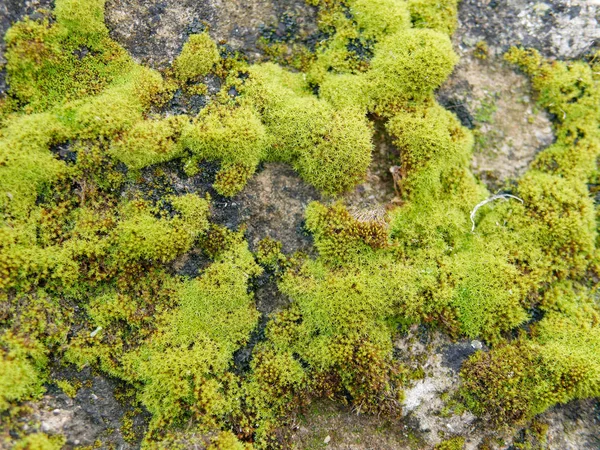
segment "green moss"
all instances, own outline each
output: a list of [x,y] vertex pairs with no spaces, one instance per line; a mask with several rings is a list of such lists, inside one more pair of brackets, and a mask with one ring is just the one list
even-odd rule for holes
[[132,67],[131,59],[124,50],[110,39],[103,21],[104,1],[90,2],[89,7],[83,8],[73,2],[60,2],[55,12],[57,21],[51,24],[46,18],[40,22],[28,20],[19,23],[10,29],[6,36],[7,48],[7,76],[11,87],[9,95],[14,98],[28,111],[40,111],[58,103],[100,93],[107,86]]
[[527,294],[525,284],[519,279],[520,275],[518,268],[511,264],[507,254],[503,254],[478,238],[471,246],[463,248],[448,262],[451,266],[448,271],[450,279],[456,283],[451,304],[456,308],[461,325],[461,331],[469,337],[483,336],[488,341],[499,341],[502,333],[510,330],[525,322],[528,318],[523,300]]
[[184,45],[182,51],[175,61],[173,65],[176,77],[182,82],[186,82],[208,74],[220,60],[219,52],[216,45],[207,32],[200,34],[190,35],[189,39]]
[[420,100],[429,97],[436,88],[449,76],[458,60],[452,48],[451,42],[447,36],[439,32],[426,29],[413,29],[399,32],[388,36],[376,45],[375,52],[367,78],[371,88],[370,94],[372,103],[371,108],[382,113],[395,109],[400,102],[413,99]]
[[598,304],[592,298],[597,287],[586,275],[595,267],[597,230],[593,202],[589,197],[586,181],[593,172],[594,162],[598,155],[598,117],[595,105],[600,91],[590,72],[589,66],[579,63],[545,62],[536,51],[513,49],[506,55],[509,61],[518,63],[529,74],[539,95],[538,101],[557,115],[556,128],[557,142],[539,155],[528,173],[520,180],[518,189],[525,205],[510,236],[517,241],[511,251],[520,265],[526,270],[528,280],[545,294],[538,302],[546,316],[532,327],[531,334],[517,342],[493,350],[487,354],[478,354],[467,363],[463,372],[468,403],[473,410],[488,415],[498,424],[525,422],[554,404],[599,394],[597,357],[592,356],[598,353]]
[[459,0],[408,0],[408,7],[413,25],[417,28],[427,28],[439,31],[449,35],[453,34],[456,28],[458,11],[457,12]]
[[291,163],[302,178],[327,194],[335,194],[348,190],[363,179],[370,161],[371,143],[371,130],[362,112],[354,109],[337,111],[328,103],[308,95],[307,87],[298,76],[286,73],[272,65],[263,65],[251,71],[251,81],[245,89],[246,100],[262,111],[262,117],[270,137],[270,148],[267,154],[267,159]]
[[395,115],[387,122],[386,127],[394,139],[397,146],[401,151],[401,161],[402,167],[405,172],[417,171],[420,167],[427,167],[432,159],[438,164],[442,161],[448,161],[455,165],[461,164],[466,165],[472,143],[472,138],[462,127],[455,116],[437,104],[429,105],[425,104],[405,112],[401,111]]
[[126,260],[156,260],[164,262],[172,260],[178,255],[186,252],[197,238],[208,228],[207,216],[209,207],[208,201],[191,194],[184,197],[174,198],[172,201],[173,207],[177,209],[182,208],[181,215],[170,220],[158,219],[152,215],[150,211],[144,211],[144,206],[135,212],[127,211],[140,205],[126,205],[123,218],[114,231],[112,239],[117,257]]
[[258,320],[258,315],[248,290],[249,279],[261,273],[245,243],[240,242],[222,253],[200,278],[182,284],[178,291],[179,307],[168,315],[165,327],[151,340],[126,358],[131,366],[135,378],[143,383],[141,398],[143,403],[153,415],[155,427],[193,417],[209,427],[239,407],[239,397],[227,390],[235,388],[235,380],[226,372],[234,351],[245,343]]
[[11,335],[5,332],[0,337],[0,411],[4,411],[10,406],[11,402],[22,401],[32,397],[40,396],[44,391],[43,387],[44,377],[42,373],[47,363],[46,357],[43,346],[36,342],[27,341]]
[[238,440],[236,436],[231,432],[221,432],[214,438],[212,440],[211,444],[208,448],[208,450],[248,450],[252,449],[252,445],[248,444],[244,444]]
[[319,203],[312,203],[307,207],[306,218],[306,225],[315,237],[315,243],[321,257],[328,262],[339,265],[353,260],[358,257],[367,257],[375,249],[385,248],[388,244],[387,230],[384,223],[372,222],[363,222],[353,218],[341,204],[337,204],[329,208]]
[[457,436],[452,438],[445,440],[441,443],[436,445],[434,449],[437,450],[463,450],[465,443],[465,437]]
[[398,2],[390,0],[378,0],[374,1],[366,0],[354,0],[350,2],[350,11],[360,31],[368,38],[372,38],[379,39],[387,35],[393,34],[398,31],[410,28],[410,15],[407,6],[404,2]]
[[[276,428],[314,397],[326,396],[352,402],[357,410],[396,415],[409,370],[399,365],[392,352],[398,324],[428,323],[454,336],[484,339],[493,349],[470,358],[463,371],[465,401],[472,410],[500,425],[524,422],[555,403],[599,395],[597,276],[598,217],[586,183],[597,176],[596,160],[600,152],[597,75],[583,62],[547,62],[534,52],[514,49],[506,57],[531,75],[540,105],[555,115],[556,144],[540,153],[513,190],[524,202],[491,202],[478,209],[472,233],[470,211],[490,194],[469,172],[473,138],[454,116],[436,103],[433,93],[451,72],[457,59],[449,40],[456,12],[456,2],[360,0],[319,2],[319,28],[328,36],[291,71],[270,63],[249,65],[237,57],[221,59],[207,33],[192,36],[166,76],[136,64],[109,36],[103,20],[103,0],[56,0],[56,20],[22,21],[7,34],[10,93],[2,108],[0,135],[0,386],[0,408],[5,409],[41,394],[49,358],[95,368],[129,383],[153,418],[144,442],[149,448],[203,446],[244,448],[238,439],[271,449]],[[381,119],[400,153],[395,174],[399,206],[380,219],[366,220],[337,203],[311,203],[306,210],[306,229],[313,234],[317,255],[285,257],[276,241],[262,240],[255,255],[292,305],[269,318],[263,335],[253,295],[263,269],[255,262],[242,234],[209,222],[210,200],[162,186],[161,163],[182,158],[191,176],[205,159],[221,165],[213,187],[222,195],[235,196],[264,161],[287,162],[306,181],[330,196],[350,190],[365,178],[371,158],[374,115]],[[196,117],[165,116],[160,113],[178,87],[188,95],[208,95],[209,103]],[[201,265],[196,274],[181,276],[174,274],[191,249]],[[222,91],[210,98],[201,78],[212,72],[222,80]],[[506,340],[538,310],[546,314],[523,327],[518,340]],[[70,151],[66,162],[50,151],[57,148]],[[459,437],[441,445],[463,446]],[[136,179],[147,166],[143,187]]]
[[13,448],[20,450],[58,450],[64,447],[66,440],[63,436],[49,436],[43,433],[34,433],[18,441]]
[[129,130],[113,144],[111,151],[117,159],[125,163],[130,169],[140,169],[147,166],[171,160],[182,154],[183,150],[179,143],[179,139],[182,130],[187,121],[183,116],[174,116],[162,120],[150,121],[140,121]]
[[254,172],[259,163],[263,159],[268,140],[266,130],[259,117],[253,109],[244,106],[236,108],[223,106],[205,109],[192,124],[184,129],[181,139],[181,146],[191,149],[198,159],[215,160],[221,161],[223,166],[216,185],[217,190],[224,195],[232,196],[244,187],[248,179]]
[[75,398],[77,392],[81,386],[80,382],[71,383],[69,380],[63,379],[55,381],[56,385],[70,398]]
[[262,265],[274,269],[278,267],[278,266],[287,262],[285,256],[281,251],[282,247],[281,243],[273,239],[267,237],[258,242],[256,256],[258,262]]

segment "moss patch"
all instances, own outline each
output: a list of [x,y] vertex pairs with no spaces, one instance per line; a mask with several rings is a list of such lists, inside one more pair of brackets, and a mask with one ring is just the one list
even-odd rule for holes
[[[171,69],[161,73],[137,65],[109,36],[103,21],[103,0],[57,0],[54,16],[18,23],[7,33],[7,70],[11,88],[2,107],[0,138],[0,408],[6,415],[23,401],[40,396],[48,379],[48,359],[92,367],[127,382],[153,417],[143,445],[154,448],[200,445],[216,448],[274,448],[279,426],[316,396],[352,403],[359,411],[399,415],[407,371],[393,356],[392,343],[400,324],[427,323],[454,336],[484,339],[493,350],[475,354],[462,369],[465,403],[498,425],[522,423],[555,403],[600,395],[598,280],[597,211],[586,184],[597,175],[596,161],[600,152],[597,73],[585,62],[546,62],[534,51],[511,49],[506,58],[530,74],[541,104],[556,116],[557,142],[540,154],[513,190],[524,201],[487,203],[471,218],[471,210],[490,195],[468,170],[474,138],[432,95],[457,63],[448,35],[453,29],[457,2],[318,1],[320,30],[328,35],[293,72],[271,62],[249,65],[237,57],[222,56],[207,34],[192,35]],[[284,255],[275,241],[263,240],[254,256],[240,230],[228,230],[210,221],[211,198],[189,193],[180,196],[151,185],[154,196],[130,188],[167,161],[194,175],[204,160],[219,163],[213,188],[223,196],[236,196],[264,161],[289,163],[304,180],[333,198],[362,182],[372,157],[373,114],[382,119],[400,153],[395,174],[400,205],[379,218],[356,218],[339,202],[312,203],[306,209],[306,229],[314,236],[316,256]],[[254,303],[255,284],[265,269],[291,302],[288,308],[262,321]],[[206,105],[193,115],[166,115],[164,107],[178,88],[187,95],[203,95]],[[198,273],[186,278],[175,274],[171,262],[193,250],[208,262]],[[53,438],[13,430],[26,446],[54,447]],[[235,364],[241,353],[251,354],[249,369]],[[460,438],[453,438],[440,448],[460,448]],[[209,92],[208,83],[217,80],[221,90]]]

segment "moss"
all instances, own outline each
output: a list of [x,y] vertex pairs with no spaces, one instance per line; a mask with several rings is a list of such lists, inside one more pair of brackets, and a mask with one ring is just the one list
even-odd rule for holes
[[453,34],[456,28],[458,11],[458,0],[408,0],[408,7],[413,25],[417,28],[427,28],[439,31],[449,35]]
[[420,100],[428,97],[449,76],[458,60],[452,48],[449,38],[445,35],[439,32],[427,29],[415,29],[402,31],[388,36],[376,45],[375,54],[369,71],[366,76],[371,87],[370,95],[372,103],[371,108],[382,113],[395,109],[399,102],[413,99]]
[[479,41],[475,46],[473,53],[475,57],[480,59],[482,60],[486,60],[489,56],[489,47],[486,41]]
[[44,392],[43,386],[44,378],[43,374],[47,361],[43,346],[36,342],[17,337],[4,332],[0,337],[0,411],[6,410],[12,402],[20,401],[39,396]]
[[319,203],[311,203],[307,209],[306,216],[306,227],[315,235],[316,245],[322,258],[329,262],[340,265],[361,256],[367,257],[373,250],[387,247],[388,243],[387,230],[385,224],[376,222],[363,222],[353,218],[350,214],[340,203],[329,208]]
[[257,68],[251,72],[251,81],[244,91],[248,101],[263,111],[263,119],[270,137],[270,148],[267,154],[267,159],[291,163],[302,178],[327,194],[335,194],[348,190],[363,179],[370,161],[371,143],[371,130],[362,112],[353,109],[337,111],[328,103],[307,94],[307,88],[298,77],[285,73],[271,65],[266,65]]
[[179,138],[187,120],[180,116],[174,116],[162,120],[150,121],[141,121],[136,124],[114,143],[111,151],[117,159],[125,163],[130,169],[140,169],[150,165],[168,161],[182,154],[183,149],[179,143]]
[[357,109],[364,114],[366,112],[368,104],[368,86],[364,76],[360,74],[328,74],[322,78],[324,79],[320,82],[319,97],[326,100],[337,109],[348,110],[353,109]]
[[393,34],[398,31],[410,28],[410,15],[407,7],[404,2],[398,2],[387,0],[378,0],[374,1],[364,0],[354,0],[350,2],[350,11],[359,29],[366,37],[371,38],[379,39],[387,35]]
[[467,405],[478,412],[488,414],[496,424],[522,424],[555,403],[565,403],[573,399],[592,397],[600,392],[597,363],[593,357],[600,344],[596,312],[584,322],[578,322],[557,314],[551,314],[546,317],[536,326],[536,341],[513,344],[493,350],[488,354],[481,353],[470,359],[463,369],[462,375],[465,382]]
[[466,165],[472,143],[470,135],[463,129],[455,116],[437,104],[420,106],[405,112],[401,111],[395,115],[387,122],[386,127],[394,139],[396,144],[401,151],[401,162],[403,171],[407,173],[412,171],[416,171],[421,167],[427,167],[432,159],[438,162],[443,160],[450,161],[454,164]]
[[496,342],[501,340],[501,334],[510,330],[524,323],[528,318],[523,300],[526,296],[527,286],[519,279],[520,275],[518,268],[511,264],[507,254],[503,254],[480,240],[476,240],[471,247],[466,247],[448,262],[451,266],[448,271],[450,279],[456,283],[451,303],[457,310],[457,314],[461,324],[461,331],[466,335],[472,338],[483,336],[487,341]]
[[[249,65],[237,57],[221,58],[207,33],[192,36],[166,76],[138,65],[110,38],[103,22],[103,1],[56,0],[56,20],[24,21],[14,26],[7,37],[10,93],[4,104],[0,132],[0,343],[0,409],[39,396],[47,379],[47,358],[93,367],[129,383],[153,418],[144,442],[149,448],[203,446],[242,448],[250,440],[259,448],[272,448],[277,427],[314,397],[327,396],[350,402],[360,410],[396,416],[409,370],[399,365],[392,352],[398,324],[428,323],[456,337],[484,338],[493,350],[473,356],[463,368],[464,400],[472,410],[500,425],[524,422],[555,403],[599,395],[597,276],[597,214],[586,183],[597,176],[596,160],[600,151],[597,106],[600,93],[594,69],[582,62],[545,62],[535,51],[513,50],[506,56],[530,75],[541,105],[555,115],[556,144],[540,153],[513,190],[525,202],[491,202],[477,210],[475,231],[471,234],[470,210],[490,194],[468,171],[474,137],[432,95],[457,63],[448,36],[454,28],[455,2],[360,0],[319,2],[319,29],[327,35],[311,55],[304,54],[297,73],[270,63]],[[253,295],[261,270],[242,235],[210,222],[210,198],[175,194],[177,189],[160,185],[162,163],[182,159],[190,175],[204,159],[220,165],[213,188],[222,195],[235,196],[264,161],[289,163],[305,181],[334,197],[364,180],[372,152],[373,114],[383,121],[400,153],[394,178],[402,204],[379,220],[353,216],[340,202],[311,203],[306,210],[306,227],[314,236],[316,255],[285,257],[276,241],[262,240],[255,255],[292,304],[269,319],[263,337]],[[187,94],[207,94],[202,78],[212,72],[222,80],[222,89],[196,117],[160,115],[177,87]],[[175,261],[193,249],[203,262],[193,277],[175,275]],[[250,352],[249,368],[239,359]],[[457,437],[442,445],[462,445]],[[519,338],[507,339],[521,327]],[[532,320],[532,311],[545,314]]]
[[[213,426],[226,415],[239,408],[239,396],[227,391],[235,388],[236,382],[226,371],[234,351],[246,342],[258,319],[258,313],[254,307],[252,297],[248,292],[248,284],[251,277],[259,275],[261,270],[255,263],[246,243],[237,243],[231,249],[224,251],[199,279],[182,284],[178,292],[179,306],[167,318],[165,328],[146,344],[127,357],[135,378],[143,383],[141,398],[143,403],[153,415],[154,427],[167,423],[178,423],[185,418],[193,417],[206,425]],[[183,378],[178,374],[186,374]]]
[[208,448],[208,450],[248,450],[253,447],[249,444],[244,444],[238,440],[236,436],[231,432],[220,432],[216,437],[212,439],[211,445]]
[[435,450],[462,450],[465,445],[465,437],[458,436],[445,440],[435,446]]
[[114,244],[117,257],[123,261],[145,259],[166,262],[187,251],[193,243],[208,227],[207,217],[209,206],[208,202],[192,194],[186,196],[172,199],[174,209],[180,209],[181,215],[170,220],[158,219],[148,211],[144,211],[144,206],[134,213],[127,211],[139,205],[125,205],[124,217],[115,229],[111,240]]
[[14,449],[25,450],[59,450],[64,446],[66,439],[62,436],[49,436],[43,433],[33,433],[15,443]]
[[224,106],[205,109],[193,124],[183,129],[181,140],[181,146],[191,149],[198,159],[215,160],[221,161],[223,168],[218,177],[217,190],[224,195],[232,196],[241,190],[264,156],[268,138],[265,128],[260,119],[253,109],[244,106],[237,108]]
[[463,367],[461,373],[466,391],[465,398],[467,405],[477,413],[485,413],[497,425],[502,425],[525,422],[545,408],[547,400],[545,398],[551,391],[551,383],[549,379],[547,370],[537,352],[526,344],[500,347],[489,353],[479,352],[468,360]]
[[285,265],[287,261],[285,256],[282,252],[282,246],[281,242],[275,240],[267,237],[260,240],[257,246],[256,255],[257,261],[262,265],[274,269],[278,268],[281,265]]
[[186,82],[208,74],[219,61],[220,57],[217,47],[208,34],[208,33],[190,35],[188,40],[184,45],[182,51],[175,61],[173,65],[176,77],[182,82]]
[[75,398],[77,392],[81,386],[80,382],[71,383],[69,380],[63,379],[55,382],[58,387],[70,398]]
[[62,2],[57,5],[56,13],[56,22],[51,24],[47,19],[37,22],[29,20],[16,24],[6,35],[7,49],[7,76],[11,87],[9,95],[14,98],[29,111],[40,111],[65,100],[72,100],[99,93],[112,82],[118,79],[122,73],[133,65],[127,53],[109,38],[103,19],[104,1],[97,1],[84,11],[72,2]]

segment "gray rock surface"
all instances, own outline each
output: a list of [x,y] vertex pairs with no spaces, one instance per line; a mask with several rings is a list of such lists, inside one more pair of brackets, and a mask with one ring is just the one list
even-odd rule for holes
[[537,48],[544,56],[562,59],[578,58],[589,52],[600,44],[600,0],[548,0],[542,1],[520,0],[461,0],[459,12],[459,26],[456,38],[465,48],[472,48],[478,41],[486,41],[495,54],[501,54],[514,44]]
[[120,43],[139,61],[154,67],[163,67],[171,63],[178,54],[188,35],[208,30],[212,37],[220,44],[227,44],[231,49],[241,51],[251,60],[257,60],[262,56],[256,42],[262,33],[273,34],[283,40],[289,38],[290,33],[296,36],[307,36],[316,31],[316,9],[307,5],[303,0],[281,0],[275,1],[249,0],[109,0],[106,9],[106,20],[112,36]]

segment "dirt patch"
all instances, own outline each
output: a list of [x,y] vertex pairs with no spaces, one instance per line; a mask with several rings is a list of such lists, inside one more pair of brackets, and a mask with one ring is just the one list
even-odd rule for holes
[[374,127],[372,159],[364,181],[343,197],[344,203],[356,214],[371,211],[384,210],[393,207],[394,201],[397,194],[394,187],[394,181],[390,168],[399,164],[400,160],[400,152],[393,143],[392,139],[385,129],[384,122],[376,118],[372,118]]
[[231,49],[241,51],[252,61],[260,60],[262,55],[257,42],[263,30],[268,29],[274,32],[292,32],[299,37],[306,36],[316,32],[316,8],[309,6],[302,0],[281,0],[276,2],[257,0],[150,0],[142,2],[135,0],[109,0],[106,7],[106,21],[113,38],[127,49],[137,61],[158,68],[168,66],[179,53],[188,35],[208,30],[214,40],[220,44],[227,44]]
[[549,115],[535,105],[529,80],[523,75],[518,73],[499,57],[491,56],[484,60],[468,55],[461,60],[452,75],[438,92],[438,99],[445,107],[456,114],[465,126],[472,129],[475,140],[472,170],[493,192],[499,189],[508,181],[517,178],[525,172],[536,154],[554,141],[552,126]]
[[66,438],[66,444],[63,448],[68,450],[84,446],[92,446],[99,442],[103,443],[101,448],[118,448],[124,450],[139,448],[139,443],[147,425],[148,414],[138,413],[129,415],[131,421],[129,427],[123,427],[123,420],[127,412],[132,412],[133,408],[123,406],[116,398],[124,386],[122,382],[114,381],[107,377],[94,374],[87,368],[80,372],[62,367],[53,373],[53,377],[69,381],[77,390],[74,396],[70,397],[54,385],[47,385],[47,392],[40,401],[27,404],[33,410],[31,414],[20,421],[20,428],[27,433],[39,431],[52,435],[61,434]]
[[253,176],[236,200],[240,205],[240,222],[245,223],[247,227],[247,238],[253,250],[261,239],[268,237],[281,242],[283,252],[287,254],[299,251],[310,252],[312,245],[312,238],[304,229],[304,214],[306,206],[312,201],[321,199],[319,193],[311,186],[303,182],[295,172],[287,165],[279,163],[265,164],[263,170]]
[[391,420],[381,417],[362,414],[358,414],[350,408],[330,401],[320,401],[312,404],[291,426],[291,439],[289,448],[294,449],[314,450],[319,449],[350,450],[364,450],[369,449],[388,450],[421,449],[426,448],[419,434],[415,432],[413,424],[408,420]]
[[548,448],[551,450],[561,450],[600,449],[600,401],[597,399],[588,399],[586,400],[574,401],[567,404],[554,407],[540,416],[539,418],[543,423],[548,423],[549,427],[547,436],[548,442]]

